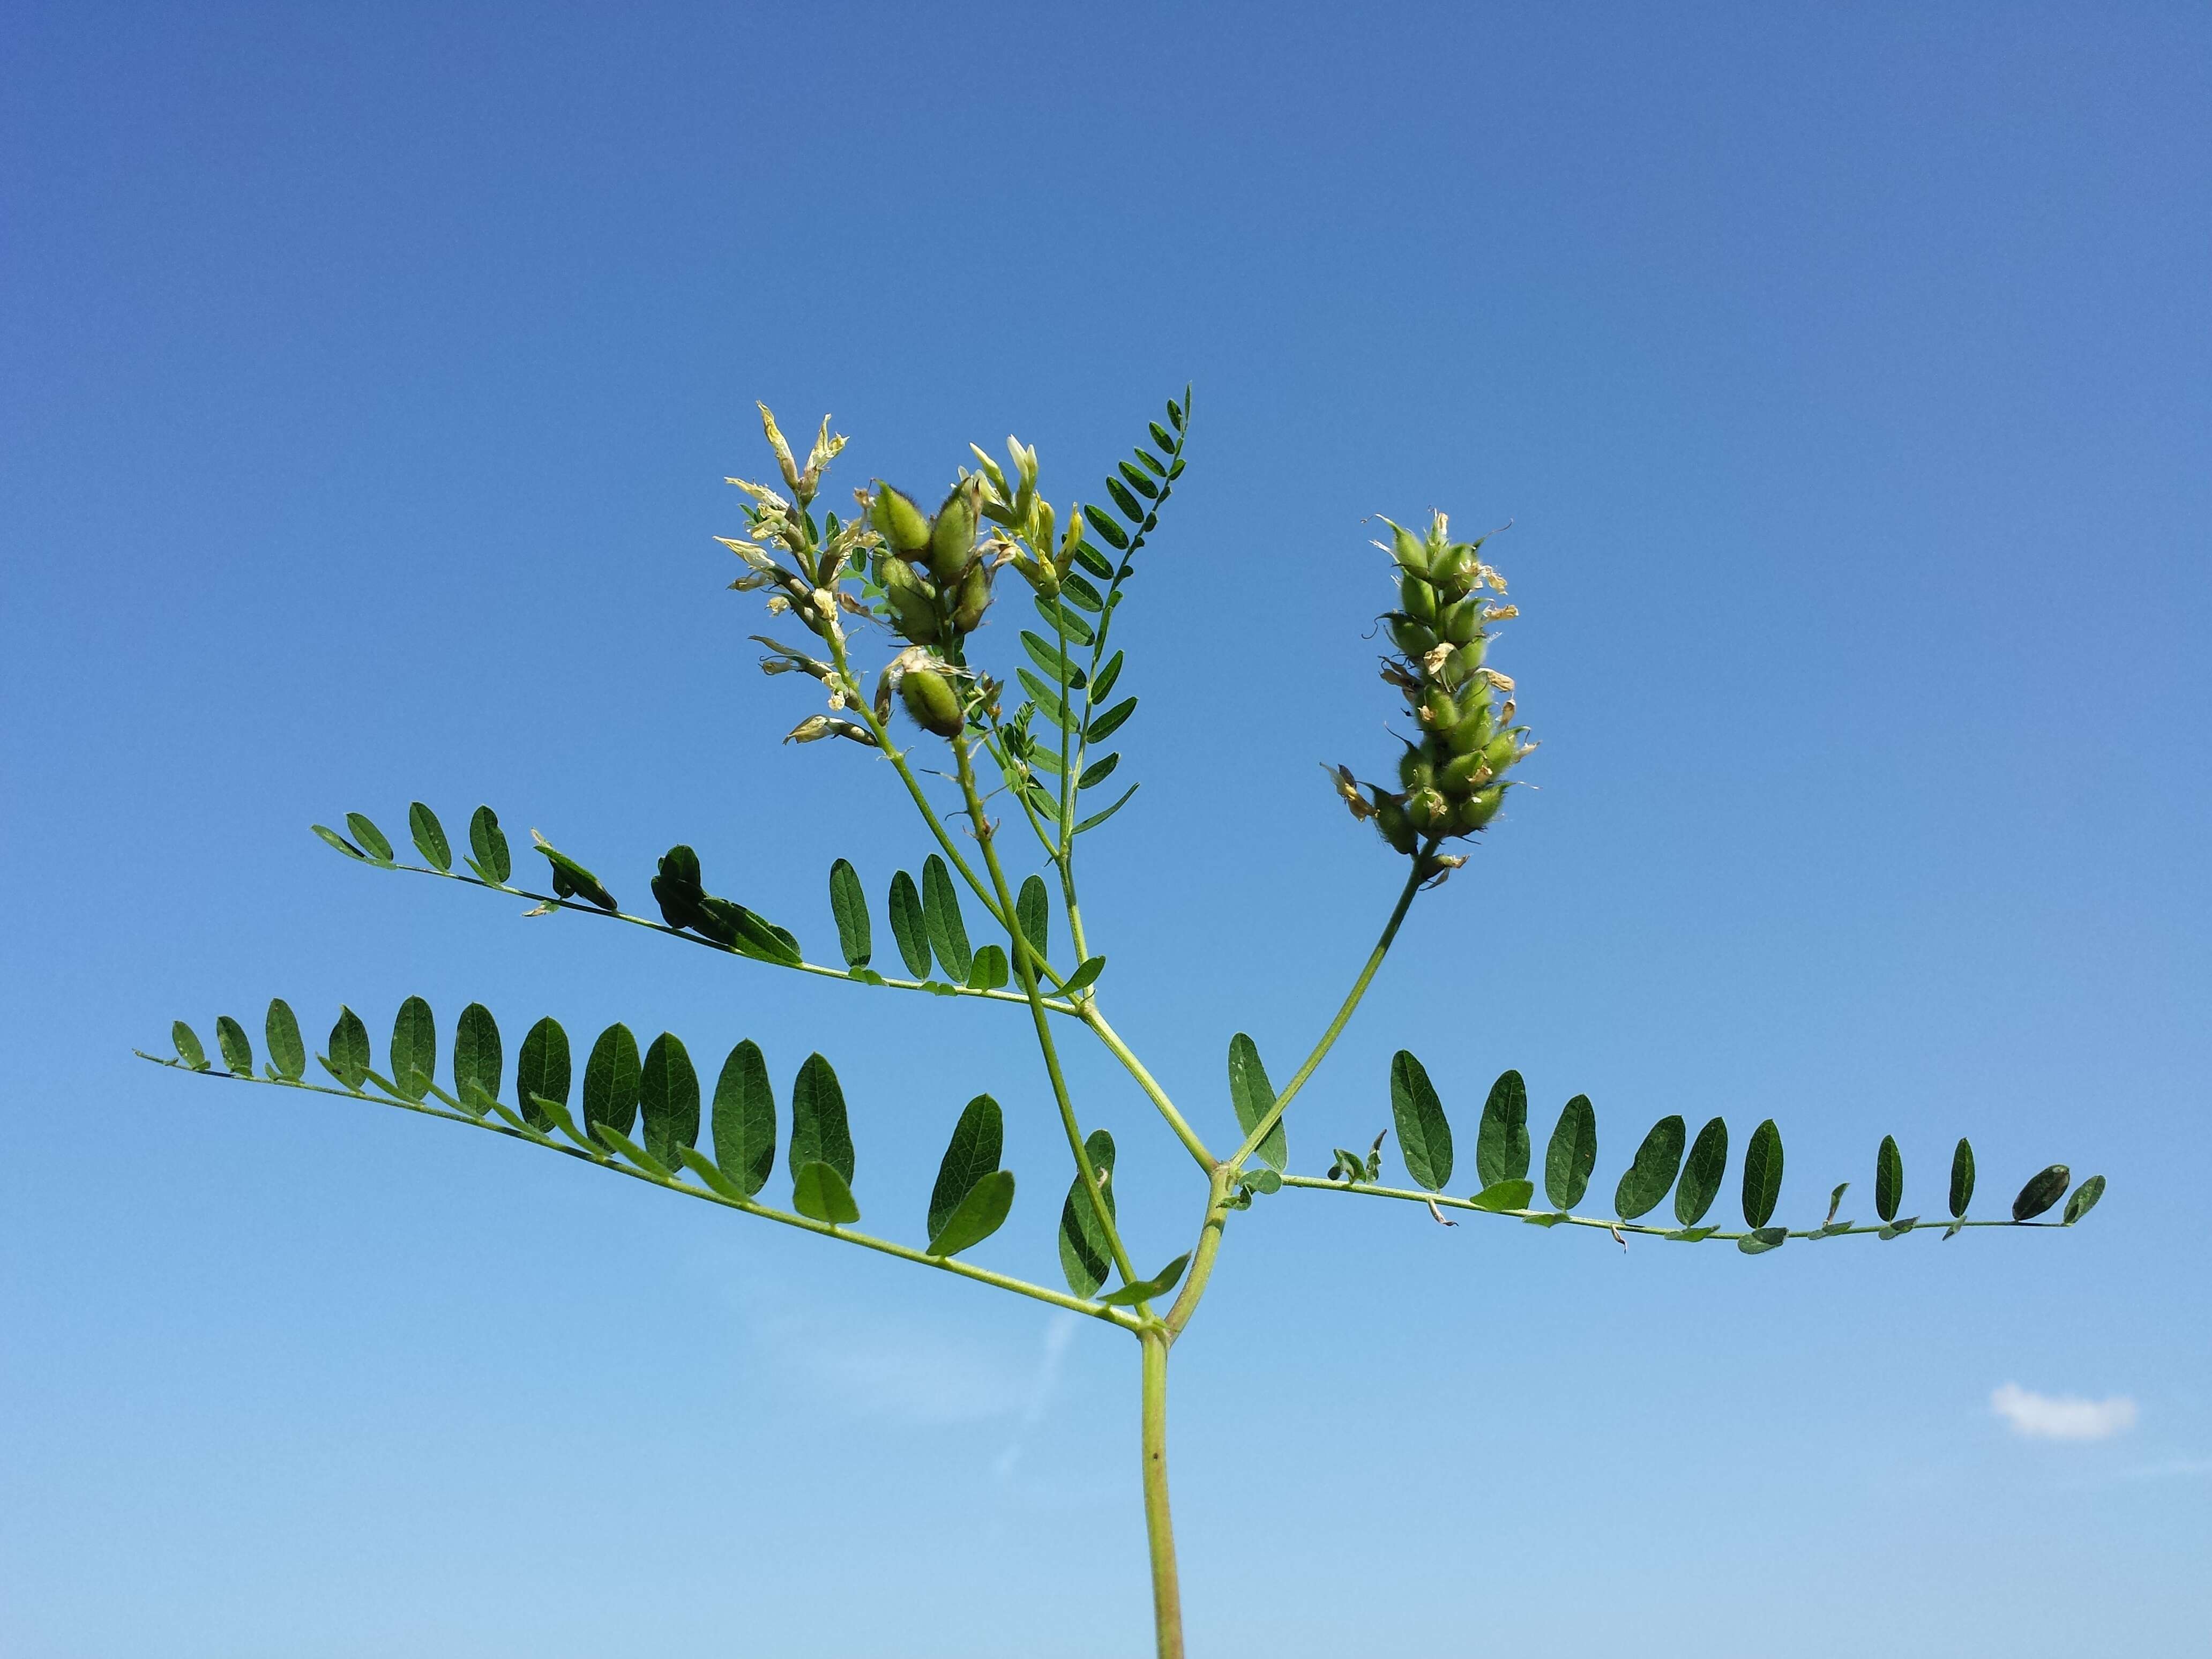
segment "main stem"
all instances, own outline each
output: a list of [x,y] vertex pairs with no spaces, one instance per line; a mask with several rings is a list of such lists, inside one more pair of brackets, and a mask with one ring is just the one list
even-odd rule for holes
[[1155,1328],[1139,1334],[1142,1362],[1141,1443],[1143,1492],[1153,1595],[1158,1659],[1183,1659],[1184,1647],[1178,1571],[1174,1544],[1166,1462],[1166,1393],[1169,1340],[1164,1332]]

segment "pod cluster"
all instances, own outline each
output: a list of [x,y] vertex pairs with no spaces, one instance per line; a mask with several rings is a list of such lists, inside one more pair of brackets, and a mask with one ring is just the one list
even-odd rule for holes
[[1518,614],[1504,599],[1505,581],[1480,556],[1482,542],[1453,542],[1444,514],[1437,512],[1419,537],[1387,519],[1399,606],[1383,617],[1397,653],[1384,659],[1382,677],[1402,691],[1419,729],[1399,759],[1399,788],[1358,783],[1346,768],[1333,769],[1340,792],[1356,817],[1371,817],[1384,839],[1398,852],[1414,855],[1426,843],[1474,835],[1494,818],[1511,783],[1507,773],[1536,747],[1514,720],[1513,682],[1485,664],[1492,624]]

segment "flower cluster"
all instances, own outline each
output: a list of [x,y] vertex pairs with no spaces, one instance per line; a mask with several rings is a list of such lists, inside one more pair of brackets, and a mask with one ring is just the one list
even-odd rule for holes
[[1408,855],[1426,852],[1442,872],[1456,866],[1461,859],[1435,857],[1435,847],[1444,839],[1473,836],[1496,817],[1510,781],[1505,775],[1536,746],[1514,720],[1513,681],[1485,664],[1491,625],[1517,615],[1516,608],[1504,602],[1505,580],[1480,558],[1481,542],[1451,542],[1445,516],[1437,512],[1421,537],[1389,520],[1400,607],[1383,617],[1398,654],[1384,659],[1381,677],[1401,690],[1421,731],[1419,738],[1406,740],[1396,791],[1360,782],[1343,766],[1329,769],[1354,817],[1371,818],[1391,847]]

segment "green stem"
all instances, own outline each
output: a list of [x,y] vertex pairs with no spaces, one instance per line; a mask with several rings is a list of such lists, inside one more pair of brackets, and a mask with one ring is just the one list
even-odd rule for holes
[[1232,1174],[1252,1155],[1323,1060],[1348,1023],[1389,951],[1423,881],[1434,872],[1428,869],[1429,860],[1440,841],[1433,838],[1425,842],[1412,860],[1412,870],[1377,942],[1337,1013],[1303,1065],[1279,1093],[1271,1109],[1249,1134],[1227,1166]]
[[1163,1333],[1150,1329],[1139,1334],[1142,1359],[1140,1432],[1143,1492],[1154,1605],[1158,1659],[1183,1659],[1184,1647],[1178,1571],[1173,1536],[1166,1459],[1166,1390],[1169,1341]]
[[1175,1106],[1169,1096],[1098,1010],[1094,995],[1082,994],[1073,1006],[1078,1015],[1131,1074],[1185,1147],[1209,1176],[1217,1168],[1217,1159]]
[[1207,1206],[1197,1243],[1180,1293],[1165,1317],[1164,1323],[1170,1342],[1180,1337],[1206,1292],[1226,1224],[1233,1182],[1226,1165],[1215,1167],[1210,1177]]
[[[1009,920],[1004,923],[1016,971],[1031,1008],[1034,1027],[1067,1141],[1081,1181],[1125,1283],[1137,1284],[1138,1278],[1119,1233],[1099,1176],[1085,1142],[1056,1051],[1037,979],[1037,967],[1030,942],[1016,921]],[[997,891],[1003,917],[1012,919],[1017,912],[995,848],[994,831],[976,788],[969,748],[963,734],[950,738],[958,775],[988,872]],[[1149,1307],[1139,1303],[1138,1311],[1149,1323]]]
[[282,1082],[228,1073],[198,1073],[175,1061],[134,1050],[149,1061],[212,1079],[282,1087],[394,1107],[542,1146],[667,1190],[942,1271],[1137,1332],[1147,1323],[1139,1316],[951,1258],[935,1256],[899,1243],[725,1194],[639,1169],[613,1156],[564,1145],[550,1137],[394,1095],[391,1098],[288,1079]]
[[[1559,1211],[1524,1209],[1497,1210],[1466,1200],[1422,1190],[1390,1188],[1367,1182],[1346,1182],[1316,1177],[1287,1175],[1282,1177],[1286,1187],[1341,1192],[1395,1200],[1547,1225],[1565,1224],[1613,1232],[1669,1238],[1680,1230],[1625,1220],[1583,1216]],[[1940,1232],[1952,1228],[2013,1227],[2059,1227],[2066,1224],[2008,1219],[1939,1219],[1918,1220],[1910,1232]],[[1851,1224],[1830,1231],[1810,1229],[1785,1231],[1786,1237],[1809,1239],[1880,1234],[1882,1226]],[[1693,1242],[1735,1242],[1752,1236],[1746,1231],[1716,1229]]]

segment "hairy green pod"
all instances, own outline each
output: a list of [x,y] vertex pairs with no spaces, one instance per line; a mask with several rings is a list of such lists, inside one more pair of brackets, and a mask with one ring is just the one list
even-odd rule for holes
[[1423,541],[1408,530],[1392,523],[1393,538],[1393,556],[1397,563],[1407,572],[1425,574],[1429,566],[1429,550]]
[[1453,659],[1454,666],[1462,678],[1472,678],[1484,665],[1488,644],[1487,638],[1478,635],[1475,638],[1460,646]]
[[1448,732],[1448,739],[1455,755],[1480,754],[1490,743],[1492,734],[1492,712],[1486,699]]
[[946,678],[932,668],[909,669],[901,679],[900,695],[910,716],[925,730],[945,738],[957,736],[963,729],[964,722],[958,696]]
[[967,568],[972,555],[977,521],[973,487],[966,483],[956,487],[944,501],[928,534],[929,568],[940,582],[949,584],[959,577]]
[[1419,659],[1433,648],[1437,641],[1433,630],[1419,622],[1403,617],[1393,617],[1389,623],[1393,641],[1401,653],[1410,658]]
[[1459,723],[1460,714],[1455,699],[1447,689],[1432,685],[1423,696],[1419,708],[1419,718],[1425,727],[1436,732],[1449,732]]
[[1511,732],[1497,733],[1481,750],[1482,757],[1494,773],[1501,775],[1515,763],[1516,740]]
[[1481,781],[1486,781],[1493,772],[1481,752],[1455,755],[1437,775],[1436,781],[1443,793],[1455,799],[1463,799]]
[[1401,578],[1400,587],[1402,613],[1423,623],[1435,624],[1437,615],[1437,596],[1433,589],[1423,577],[1410,572]]
[[990,571],[983,560],[977,559],[972,562],[960,581],[953,621],[954,630],[963,635],[972,632],[978,625],[992,600]]
[[1458,599],[1443,606],[1439,613],[1437,626],[1442,638],[1451,645],[1462,647],[1470,644],[1481,630],[1481,605],[1479,599],[1470,597]]
[[1492,785],[1470,797],[1453,809],[1453,827],[1457,832],[1465,833],[1480,830],[1493,818],[1502,804],[1503,788],[1502,785]]
[[1431,787],[1414,792],[1407,797],[1406,817],[1415,830],[1424,834],[1439,833],[1450,827],[1454,809],[1440,793]]
[[1375,820],[1379,834],[1398,852],[1409,854],[1416,849],[1417,838],[1406,811],[1396,800],[1385,797],[1376,802]]
[[1399,773],[1401,787],[1409,792],[1427,788],[1436,781],[1436,769],[1419,748],[1409,747],[1400,761]]
[[919,645],[933,643],[938,637],[939,623],[933,593],[921,576],[899,559],[885,560],[880,575],[896,620],[896,627],[902,636]]
[[919,554],[931,544],[931,528],[928,520],[913,501],[897,489],[878,481],[878,489],[871,510],[871,520],[896,552],[906,556]]

